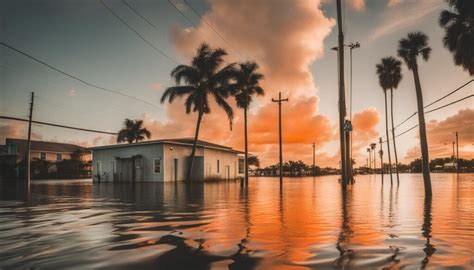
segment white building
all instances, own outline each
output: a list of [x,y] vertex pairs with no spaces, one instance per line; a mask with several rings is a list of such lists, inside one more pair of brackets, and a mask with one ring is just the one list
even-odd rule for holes
[[[168,140],[160,140],[148,141],[130,144],[120,144],[96,147],[91,148],[93,153],[93,169],[92,173],[94,181],[102,181],[139,182],[143,181],[156,182],[184,181],[186,177],[187,167],[192,149],[193,139],[170,139]],[[214,179],[236,179],[244,176],[244,164],[243,153],[229,147],[198,140],[193,168],[193,181],[200,181]]]

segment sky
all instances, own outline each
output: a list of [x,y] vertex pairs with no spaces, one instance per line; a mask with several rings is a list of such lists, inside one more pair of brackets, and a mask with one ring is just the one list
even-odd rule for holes
[[[197,114],[186,115],[182,99],[170,104],[160,104],[159,100],[166,88],[174,85],[169,72],[178,64],[188,64],[200,44],[207,41],[211,46],[224,48],[228,53],[227,62],[257,61],[265,78],[262,84],[266,96],[256,98],[250,109],[249,122],[249,151],[259,157],[263,166],[278,163],[278,106],[270,101],[281,93],[290,100],[282,105],[283,141],[284,160],[312,161],[312,142],[316,144],[316,165],[337,167],[339,162],[338,115],[337,53],[330,49],[337,44],[336,6],[334,0],[186,0],[155,1],[143,0],[130,0],[126,2],[153,25],[148,24],[122,1],[103,0],[105,4],[152,45],[147,44],[97,0],[27,0],[21,1],[5,0],[0,2],[0,34],[2,41],[85,81],[147,101],[155,106],[90,87],[47,68],[16,52],[0,45],[0,115],[24,118],[28,117],[28,105],[31,91],[35,92],[34,120],[115,132],[119,130],[125,118],[144,120],[154,139],[193,137]],[[375,73],[375,66],[382,57],[395,56],[399,40],[413,30],[427,33],[432,51],[430,59],[419,63],[425,105],[472,79],[467,72],[454,65],[451,54],[442,44],[444,30],[438,26],[439,13],[448,6],[441,0],[382,0],[378,1],[346,0],[343,7],[346,44],[358,41],[362,47],[353,51],[352,107],[354,156],[357,166],[366,164],[367,146],[385,134],[384,96]],[[454,130],[459,132],[460,157],[474,158],[474,100],[467,100],[426,115],[430,158],[450,156]],[[204,116],[200,138],[243,150],[243,113],[235,107],[234,100],[228,99],[235,109],[234,125],[231,131],[225,113],[213,103],[210,115]],[[33,125],[34,139],[73,143],[89,146],[116,143],[113,136],[75,131],[45,126]],[[417,110],[412,72],[403,66],[403,79],[394,94],[394,123],[398,124]],[[397,138],[398,155],[401,162],[407,162],[420,157],[417,128]],[[7,137],[26,138],[26,124],[0,119],[0,144]],[[474,93],[474,82],[430,109]],[[350,59],[347,49],[345,55],[345,78],[348,101],[350,85]],[[397,135],[417,124],[417,116],[396,129]]]

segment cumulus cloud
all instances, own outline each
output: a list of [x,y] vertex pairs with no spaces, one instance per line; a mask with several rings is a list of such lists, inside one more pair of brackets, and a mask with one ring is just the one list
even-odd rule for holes
[[[473,140],[474,136],[474,109],[467,108],[459,111],[454,115],[440,121],[434,120],[430,121],[427,125],[427,133],[429,149],[430,159],[445,157],[450,157],[452,154],[452,143],[455,138],[453,132],[458,131],[459,137],[459,156],[466,159],[474,158]],[[408,162],[421,157],[420,146],[415,146],[407,151],[406,155],[404,157],[404,162]]]
[[[6,138],[10,138],[25,139],[27,138],[27,123],[25,122],[13,121],[0,121],[0,144],[4,144]],[[44,137],[39,133],[33,131],[31,135],[33,140],[40,140]]]
[[[188,62],[202,41],[208,42],[214,47],[223,47],[229,52],[228,61],[256,60],[260,66],[260,72],[266,75],[262,85],[266,92],[265,97],[256,100],[249,116],[249,150],[260,157],[263,165],[273,164],[277,162],[278,144],[278,106],[270,101],[272,97],[277,97],[279,91],[285,92],[285,97],[289,97],[290,102],[283,104],[283,117],[285,153],[285,159],[303,159],[312,155],[311,145],[313,141],[320,147],[333,139],[336,128],[326,116],[318,114],[318,97],[313,75],[308,66],[323,54],[323,41],[335,24],[334,20],[326,17],[319,6],[320,1],[277,1],[269,0],[249,1],[211,0],[210,10],[206,13],[198,26],[189,28],[176,26],[172,33],[173,44],[178,53]],[[201,139],[208,140],[229,145],[239,149],[243,149],[243,123],[241,110],[236,109],[236,115],[232,132],[222,110],[214,104],[211,106],[212,114],[204,116],[200,135]],[[194,133],[196,114],[186,115],[184,111],[183,99],[167,106],[168,122],[162,122],[146,117],[145,123],[158,138],[173,137],[191,137]],[[203,20],[212,25],[227,42],[221,40]],[[232,106],[236,108],[232,99]],[[301,155],[302,151],[307,154]]]
[[366,5],[365,4],[365,0],[350,0],[349,3],[350,7],[355,10],[357,11],[361,11],[365,10]]
[[389,8],[390,7],[394,7],[397,6],[402,3],[403,0],[389,0],[387,4]]
[[366,148],[372,143],[377,143],[378,141],[379,134],[377,130],[377,126],[380,122],[380,115],[375,108],[368,108],[354,114],[352,124],[353,122],[353,157],[358,165],[365,164]]

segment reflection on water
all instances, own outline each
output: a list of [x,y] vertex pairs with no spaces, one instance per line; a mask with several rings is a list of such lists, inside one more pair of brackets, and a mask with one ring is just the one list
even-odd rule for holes
[[128,185],[106,183],[93,185],[90,181],[36,182],[31,187],[30,196],[25,196],[20,187],[0,185],[0,268],[30,268],[34,267],[53,268],[138,268],[181,269],[341,269],[379,269],[459,267],[468,269],[474,267],[473,251],[474,233],[474,175],[433,174],[433,200],[424,199],[422,175],[401,175],[400,185],[382,184],[380,176],[358,176],[356,184],[349,187],[343,197],[336,176],[312,178],[285,179],[282,191],[277,178],[252,178],[248,189],[242,188],[238,181],[187,185],[183,184],[156,184],[148,183]]

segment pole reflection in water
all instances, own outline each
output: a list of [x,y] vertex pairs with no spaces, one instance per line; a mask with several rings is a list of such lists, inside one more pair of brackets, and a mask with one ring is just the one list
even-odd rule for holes
[[250,178],[249,185],[242,188],[239,181],[229,181],[187,185],[183,183],[138,183],[134,185],[115,183],[92,184],[89,180],[73,181],[33,181],[29,198],[15,185],[0,185],[0,269],[46,268],[51,269],[79,268],[188,269],[366,269],[472,268],[474,215],[474,174],[432,174],[434,200],[424,200],[423,181],[421,174],[400,174],[400,185],[382,185],[380,175],[359,175],[357,185],[348,186],[346,194],[342,194],[337,176],[298,178],[287,178],[281,190],[278,178]]
[[352,189],[348,189],[346,190],[342,190],[341,195],[341,229],[337,239],[336,247],[339,252],[339,258],[335,259],[334,266],[339,267],[350,266],[350,262],[355,255],[353,250],[349,249],[344,245],[348,243],[353,232],[350,225],[350,208],[352,201]]

